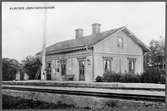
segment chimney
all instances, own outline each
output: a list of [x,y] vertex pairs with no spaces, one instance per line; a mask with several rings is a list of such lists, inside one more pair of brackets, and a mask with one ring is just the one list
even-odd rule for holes
[[92,24],[92,34],[95,34],[100,33],[100,28],[101,24],[97,23],[93,23],[95,24]]
[[76,34],[75,33],[76,39],[83,37],[83,29],[80,28],[75,30]]

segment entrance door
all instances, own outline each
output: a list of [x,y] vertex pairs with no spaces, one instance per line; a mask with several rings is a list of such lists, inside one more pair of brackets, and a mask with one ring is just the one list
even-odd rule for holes
[[85,81],[85,60],[79,60],[79,80],[81,81]]
[[46,73],[47,75],[47,80],[51,80],[51,63],[47,63]]

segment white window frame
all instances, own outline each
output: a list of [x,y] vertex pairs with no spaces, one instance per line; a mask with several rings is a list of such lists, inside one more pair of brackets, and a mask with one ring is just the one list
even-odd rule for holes
[[124,47],[124,42],[122,37],[118,37],[117,40],[117,47],[122,48]]
[[[111,57],[103,57],[103,71],[104,73],[109,72],[113,71],[112,70],[112,64],[113,58]],[[107,62],[108,62],[107,65],[107,70],[105,69],[106,63]]]
[[[128,72],[131,73],[135,73],[135,72],[136,68],[135,70],[136,62],[136,58],[128,58]],[[130,70],[130,68],[129,64],[131,64],[131,69],[133,70]],[[133,67],[133,68],[132,69],[132,67]]]

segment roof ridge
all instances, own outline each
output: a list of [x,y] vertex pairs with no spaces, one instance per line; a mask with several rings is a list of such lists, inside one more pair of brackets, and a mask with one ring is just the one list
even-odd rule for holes
[[[97,34],[92,34],[84,36],[78,39],[75,39],[77,38],[61,41],[57,42],[47,47],[46,46],[46,51],[49,52],[58,50],[62,50],[68,48],[68,49],[78,47],[83,47],[88,45],[91,46],[99,42],[107,37],[112,34],[118,31],[123,28],[125,27],[123,26],[124,27],[115,28],[105,31],[103,31]],[[42,53],[40,52],[38,53],[36,54],[38,54]]]
[[148,51],[150,51],[149,47],[144,43],[142,42],[144,41],[142,41],[132,32],[127,28],[125,26],[125,30],[127,30],[131,35],[132,37],[133,35],[133,40],[134,38],[136,43],[137,41],[138,45],[139,45],[144,48]]
[[[124,27],[125,26],[117,28],[116,28],[108,30],[98,33],[98,34],[102,34],[103,33],[112,31],[120,28],[120,29]],[[74,38],[72,39],[70,39],[57,42],[49,46],[47,47],[49,47],[55,44],[64,42],[73,40],[77,40]],[[78,39],[83,39],[87,37],[92,36],[94,34],[91,34],[84,36]]]

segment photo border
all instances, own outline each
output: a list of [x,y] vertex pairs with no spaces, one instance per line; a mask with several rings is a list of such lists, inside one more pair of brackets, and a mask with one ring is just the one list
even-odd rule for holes
[[[102,0],[104,1],[100,0],[2,0],[0,3],[0,14],[1,18],[0,25],[1,26],[0,29],[1,27],[0,34],[0,40],[1,44],[0,46],[0,50],[1,56],[0,54],[1,59],[0,64],[0,83],[1,81],[0,90],[0,110],[5,110],[7,109],[2,109],[2,85],[1,87],[2,83],[2,2],[165,2],[165,51],[166,67],[166,78],[165,93],[166,97],[165,95],[165,100],[167,101],[167,35],[166,37],[167,33],[167,27],[166,29],[167,23],[167,17],[166,19],[167,11],[167,4],[166,0]],[[38,110],[41,111],[41,110],[48,111],[53,111],[50,109],[31,109],[31,111],[38,111]],[[24,110],[22,111],[30,111],[29,109],[24,109],[20,110],[19,108],[20,111]],[[16,111],[19,109],[12,109],[12,111],[13,111],[17,110]],[[167,108],[167,102],[166,103],[166,110]],[[11,110],[6,110],[9,111]]]

